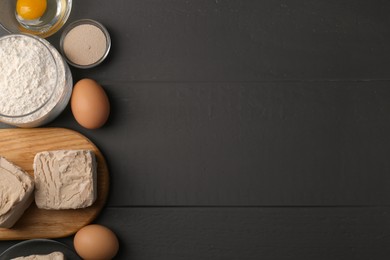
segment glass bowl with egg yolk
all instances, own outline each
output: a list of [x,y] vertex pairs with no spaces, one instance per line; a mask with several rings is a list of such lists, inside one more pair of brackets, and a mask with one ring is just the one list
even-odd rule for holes
[[47,7],[47,0],[17,0],[16,5],[16,16],[18,20],[18,21],[28,23],[39,23],[40,18],[46,13]]
[[0,24],[4,29],[10,33],[23,33],[32,34],[44,38],[52,35],[62,28],[69,16],[72,8],[72,0],[0,0]]

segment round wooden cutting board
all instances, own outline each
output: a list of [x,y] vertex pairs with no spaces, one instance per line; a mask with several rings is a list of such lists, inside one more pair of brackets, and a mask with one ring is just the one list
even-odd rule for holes
[[94,220],[102,209],[107,199],[109,188],[109,175],[107,165],[103,156],[96,146],[82,134],[72,130],[60,128],[33,128],[31,129],[0,129],[0,155],[15,164],[21,167],[26,171],[33,176],[33,162],[35,154],[41,151],[58,150],[69,150],[86,149],[91,150],[95,153],[98,165],[97,170],[97,181],[98,197],[94,204],[88,208],[72,210],[46,210],[38,209],[34,202],[30,206],[16,224],[10,229],[0,228],[0,240],[17,240],[39,238],[57,238],[72,235],[82,227],[88,224]]

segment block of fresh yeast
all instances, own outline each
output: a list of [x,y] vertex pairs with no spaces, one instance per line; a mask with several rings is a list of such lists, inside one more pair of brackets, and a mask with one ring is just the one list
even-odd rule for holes
[[32,177],[26,172],[3,157],[0,157],[0,228],[10,228],[14,225],[24,212],[30,205],[33,200],[34,181]]
[[35,155],[33,169],[34,167],[35,191],[35,202],[38,208],[45,209],[73,209],[84,208],[92,205],[96,199],[97,195],[97,164],[95,154],[89,150],[58,150],[54,151],[46,151],[40,152]]

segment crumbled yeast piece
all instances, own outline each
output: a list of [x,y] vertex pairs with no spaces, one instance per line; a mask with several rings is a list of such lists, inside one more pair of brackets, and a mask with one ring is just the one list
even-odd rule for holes
[[61,252],[57,252],[57,251],[52,253],[44,255],[32,255],[21,257],[19,257],[11,259],[12,260],[65,260],[65,257],[63,253]]

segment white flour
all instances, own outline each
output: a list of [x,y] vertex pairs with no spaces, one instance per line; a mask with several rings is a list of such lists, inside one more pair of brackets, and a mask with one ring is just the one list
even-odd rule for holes
[[59,114],[65,107],[70,98],[72,80],[69,69],[64,63],[61,56],[55,48],[42,39],[34,38],[27,36],[15,35],[3,37],[0,41],[0,120],[7,123],[19,126],[32,127],[41,125],[51,120]]
[[0,98],[0,114],[11,116],[21,116],[35,111],[45,104],[50,97],[56,84],[57,77],[56,66],[55,62],[48,49],[38,42],[28,37],[10,37],[0,41]]

